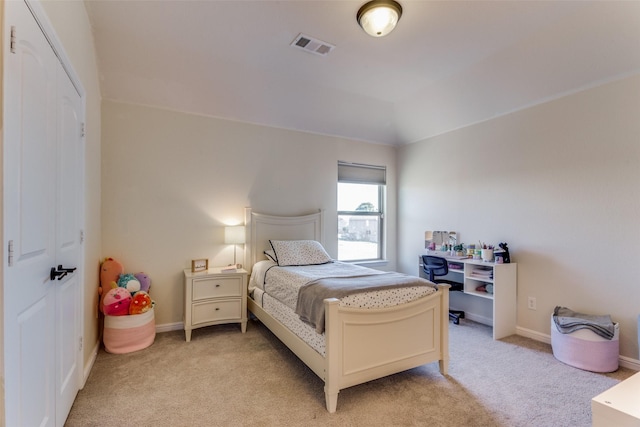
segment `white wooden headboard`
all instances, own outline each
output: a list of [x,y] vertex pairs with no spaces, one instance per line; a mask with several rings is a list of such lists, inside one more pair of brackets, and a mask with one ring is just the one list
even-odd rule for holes
[[253,212],[251,208],[245,208],[245,223],[247,240],[245,254],[245,269],[250,272],[253,265],[257,262],[267,258],[263,255],[264,250],[271,249],[269,242],[270,239],[277,240],[316,240],[324,245],[324,231],[323,227],[324,217],[324,212],[321,210],[315,213],[299,216],[277,216],[261,214]]

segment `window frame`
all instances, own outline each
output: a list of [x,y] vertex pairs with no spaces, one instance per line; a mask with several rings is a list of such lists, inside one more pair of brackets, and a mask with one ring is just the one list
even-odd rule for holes
[[[384,233],[386,228],[386,218],[385,214],[386,206],[386,167],[342,162],[338,162],[339,171],[337,185],[338,192],[340,184],[364,184],[377,186],[378,200],[378,211],[373,211],[337,210],[337,215],[338,223],[336,229],[338,236],[338,243],[340,242],[339,218],[344,215],[361,217],[366,218],[377,218],[378,226],[377,257],[371,258],[340,259],[340,249],[338,245],[338,260],[345,262],[358,263],[384,261],[385,247],[386,242]],[[343,173],[341,178],[340,168],[345,168],[347,177]]]

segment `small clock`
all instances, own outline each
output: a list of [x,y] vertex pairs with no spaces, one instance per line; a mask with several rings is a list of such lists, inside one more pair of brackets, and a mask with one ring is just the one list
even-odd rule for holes
[[191,261],[191,268],[192,272],[196,272],[208,270],[208,259],[196,259]]

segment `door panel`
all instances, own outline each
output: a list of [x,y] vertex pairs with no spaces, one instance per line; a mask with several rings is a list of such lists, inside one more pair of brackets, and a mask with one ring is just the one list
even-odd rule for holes
[[[54,416],[55,404],[53,397],[54,383],[54,375],[52,362],[53,334],[53,302],[50,300],[53,294],[47,293],[18,315],[16,329],[19,352],[36,363],[19,363],[18,370],[12,368],[20,382],[19,393],[19,400],[16,408],[6,406],[7,418],[7,426],[13,425],[30,426],[53,426],[55,422]],[[13,390],[7,387],[5,393],[9,402],[9,395]],[[11,420],[21,420],[15,424],[8,421],[11,411]],[[33,339],[34,335],[41,339]],[[13,395],[10,400],[15,400]]]
[[56,242],[58,262],[66,266],[77,261],[80,246],[79,225],[81,207],[79,203],[81,184],[81,158],[82,154],[81,117],[82,106],[80,97],[61,66],[59,64],[58,81],[58,172],[58,186],[57,203],[58,213]]
[[60,281],[56,281],[56,385],[57,425],[62,427],[79,389],[80,362],[82,358],[79,344],[80,318],[82,311],[80,299],[81,291],[80,283],[82,258],[80,235],[82,210],[83,147],[82,124],[83,117],[82,100],[59,62],[58,64],[57,109],[58,137],[57,160],[57,173],[56,265],[61,265],[66,268],[78,268]]
[[56,426],[63,426],[65,422],[79,389],[79,377],[81,360],[78,335],[72,331],[79,331],[79,315],[82,311],[78,298],[79,280],[79,275],[75,274],[59,284],[55,283],[57,287],[56,296],[56,371],[55,376],[56,398]]
[[55,163],[56,127],[55,116],[56,57],[23,1],[4,2],[7,20],[13,18],[4,27],[6,41],[11,25],[20,28],[16,42],[16,52],[12,54],[4,49],[5,79],[4,112],[5,117],[4,158],[4,225],[5,239],[13,242],[13,265],[5,267],[4,300],[5,326],[5,404],[6,425],[26,425],[53,426],[55,422],[54,329],[54,303],[49,272],[55,261]]

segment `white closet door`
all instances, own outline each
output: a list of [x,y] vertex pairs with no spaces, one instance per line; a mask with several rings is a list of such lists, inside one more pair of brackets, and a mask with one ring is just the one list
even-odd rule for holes
[[12,26],[15,30],[13,49],[4,49],[4,149],[3,153],[4,189],[4,237],[11,256],[4,261],[4,277],[5,425],[62,426],[79,387],[78,370],[81,359],[79,346],[80,274],[67,275],[63,280],[50,280],[50,269],[64,262],[64,266],[77,267],[81,262],[80,238],[81,204],[82,196],[79,192],[82,177],[81,138],[77,121],[82,110],[77,93],[73,96],[64,80],[69,80],[59,61],[24,1],[4,2],[5,11],[4,40],[10,40]]
[[82,167],[84,154],[82,129],[83,117],[82,100],[60,64],[58,62],[57,109],[57,186],[56,243],[56,266],[60,265],[64,268],[77,268],[60,280],[55,280],[56,295],[56,425],[63,426],[79,388],[79,379],[82,357],[79,336],[82,309],[80,297],[81,293],[80,273],[78,269],[82,265],[81,232],[83,177]]

